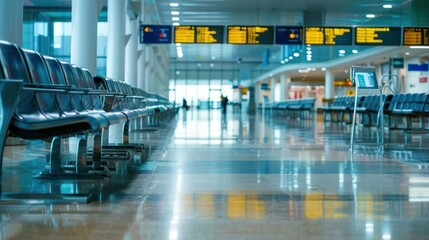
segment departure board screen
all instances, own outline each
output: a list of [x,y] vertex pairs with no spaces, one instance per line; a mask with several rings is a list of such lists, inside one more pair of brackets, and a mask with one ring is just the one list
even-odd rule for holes
[[274,40],[273,26],[228,26],[228,32],[227,43],[230,44],[273,44]]
[[277,26],[276,29],[276,44],[280,44],[284,45],[289,44],[297,44],[299,45],[303,43],[303,27],[289,26]]
[[352,45],[352,27],[305,27],[305,44],[320,45]]
[[389,46],[394,46],[401,45],[401,27],[355,27],[355,45],[368,45]]
[[140,25],[140,43],[145,44],[170,44],[172,41],[172,27],[169,25]]
[[223,43],[224,27],[222,26],[175,26],[174,37],[174,43],[204,43],[208,44],[215,43]]
[[414,45],[417,46],[428,46],[429,44],[429,28],[415,27],[404,27],[403,30],[403,45],[408,46]]

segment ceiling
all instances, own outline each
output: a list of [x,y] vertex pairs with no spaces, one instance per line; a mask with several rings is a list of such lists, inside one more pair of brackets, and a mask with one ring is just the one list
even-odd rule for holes
[[[216,0],[153,0],[149,0],[146,4],[156,6],[152,9],[157,9],[160,17],[154,20],[166,24],[173,24],[171,11],[179,11],[179,24],[184,25],[269,25],[275,26],[282,25],[305,25],[312,21],[311,16],[321,14],[320,25],[333,26],[382,25],[397,26],[410,25],[410,18],[411,0],[329,0],[325,1],[317,0]],[[312,56],[311,62],[307,61],[305,53],[307,46],[288,46],[286,57],[290,56],[295,52],[301,53],[299,57],[295,57],[287,63],[281,63],[284,57],[284,49],[278,45],[247,45],[213,44],[188,45],[182,44],[183,52],[183,58],[178,58],[176,49],[174,45],[170,47],[170,53],[173,61],[183,62],[192,61],[212,62],[217,61],[229,61],[233,62],[239,59],[243,62],[254,62],[258,68],[267,71],[290,64],[297,63],[325,62],[334,59],[354,54],[353,50],[360,52],[370,49],[370,47],[356,46],[311,46]],[[301,78],[316,77],[324,74],[312,72],[305,74],[296,74],[292,77]],[[270,53],[269,64],[262,64],[264,53],[267,49]],[[376,17],[372,19],[366,18],[367,13],[374,13]],[[393,8],[389,9],[382,8],[383,4],[391,4]],[[341,68],[336,74],[347,76]],[[176,7],[170,6],[170,2],[176,2],[180,5]],[[340,56],[339,50],[343,50],[346,52]],[[380,57],[380,61],[386,61],[386,57]]]
[[[411,0],[303,0],[297,1],[293,0],[145,0],[145,22],[155,24],[173,24],[171,11],[179,11],[179,24],[184,25],[278,25],[304,25],[310,21],[314,21],[313,16],[318,16],[319,25],[334,26],[378,25],[401,26],[410,25]],[[170,44],[169,49],[172,62],[233,62],[252,63],[256,68],[268,71],[284,65],[296,63],[308,63],[305,54],[307,46],[287,46],[286,55],[290,55],[297,51],[301,55],[284,64],[280,63],[284,56],[285,49],[278,45],[243,45],[221,44],[182,44],[183,58],[178,58],[175,44]],[[312,46],[313,56],[311,62],[323,62],[353,54],[352,49],[361,52],[366,51],[370,47],[346,46]],[[25,6],[39,8],[70,8],[71,0],[24,0]],[[263,56],[266,51],[270,53],[269,64],[262,65]],[[390,9],[382,8],[382,4],[390,4],[394,7]],[[375,18],[369,19],[364,16],[368,13],[375,14]],[[346,51],[341,57],[338,50]],[[173,2],[177,2],[178,6],[169,6]]]
[[[170,7],[171,0],[154,0],[160,15],[159,22],[166,24],[173,24],[171,11],[180,11],[178,22],[182,25],[275,25],[305,25],[304,12],[320,12],[324,15],[320,25],[337,26],[374,25],[404,25],[409,24],[410,0],[392,0],[388,1],[374,0],[330,0],[326,1],[316,0],[244,0],[177,0],[179,7]],[[182,60],[210,60],[213,55],[218,59],[233,61],[239,57],[246,61],[262,61],[263,51],[268,48],[272,54],[272,60],[280,62],[280,56],[275,56],[274,52],[279,52],[280,46],[273,45],[257,46],[248,46],[224,44],[220,45],[183,45],[184,56]],[[364,16],[368,13],[376,14],[376,18],[370,20]],[[389,9],[381,8],[384,3],[392,4],[393,8]],[[315,56],[320,57],[338,55],[329,53]],[[174,45],[171,49],[172,58],[176,55]],[[321,57],[321,62],[327,59]],[[319,47],[325,49],[330,47]]]

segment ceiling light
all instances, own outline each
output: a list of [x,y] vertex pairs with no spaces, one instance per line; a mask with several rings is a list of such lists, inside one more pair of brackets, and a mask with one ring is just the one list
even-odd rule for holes
[[352,49],[352,53],[356,54],[357,52],[358,54],[358,50],[354,49],[353,51]]
[[170,6],[173,7],[177,7],[180,5],[177,3],[170,3]]
[[289,60],[292,60],[293,58],[293,56],[289,56]]
[[283,60],[280,61],[281,64],[285,64],[285,61]]
[[312,54],[312,50],[311,52],[310,50],[306,52],[308,54],[306,55],[311,55]]
[[326,68],[324,67],[321,68],[322,71],[326,71]]
[[299,57],[301,55],[297,52],[296,52],[292,55],[295,57]]
[[405,55],[410,55],[410,52],[405,52]]
[[178,17],[172,17],[172,21],[179,21],[181,19]]
[[212,56],[211,59],[214,60],[216,59],[216,56]]
[[375,18],[375,14],[366,14],[366,17],[369,18]]
[[339,50],[340,55],[341,54],[345,54],[346,51],[344,50]]
[[408,48],[415,49],[429,49],[429,46],[411,46]]
[[178,11],[171,11],[171,15],[178,15],[181,13]]
[[173,26],[180,26],[180,23],[176,22],[175,23],[174,21]]
[[383,8],[388,9],[392,8],[393,6],[390,4],[385,4],[384,3]]

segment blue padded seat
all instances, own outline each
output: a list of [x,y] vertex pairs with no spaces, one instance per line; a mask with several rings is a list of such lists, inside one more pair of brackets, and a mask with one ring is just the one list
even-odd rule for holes
[[[0,65],[6,79],[22,79],[26,87],[22,91],[20,97],[10,128],[12,133],[24,139],[39,139],[48,138],[56,136],[72,135],[79,132],[96,131],[108,126],[108,123],[104,117],[99,115],[65,116],[59,109],[55,100],[55,94],[49,93],[51,89],[39,84],[45,84],[48,76],[46,66],[43,61],[32,61],[42,56],[33,52],[29,52],[29,57],[24,58],[19,47],[13,44],[6,42],[0,42]],[[48,100],[52,100],[49,102],[44,102]]]

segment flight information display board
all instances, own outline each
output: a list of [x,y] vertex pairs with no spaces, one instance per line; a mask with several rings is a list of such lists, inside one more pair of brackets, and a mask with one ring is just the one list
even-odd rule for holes
[[352,45],[352,27],[305,27],[305,44],[318,45]]
[[403,30],[403,45],[408,46],[413,46],[411,45],[420,46],[429,46],[429,28],[415,27],[404,27]]
[[401,27],[355,27],[355,45],[367,45],[388,46],[394,46],[401,45]]
[[145,44],[170,44],[172,41],[172,26],[168,25],[140,25],[140,43]]
[[203,43],[210,44],[219,43],[223,43],[224,27],[222,26],[175,26],[174,30],[174,43]]
[[303,27],[291,26],[277,26],[276,29],[276,39],[275,43],[284,45],[289,44],[298,44],[298,45],[303,43]]
[[272,26],[228,26],[228,32],[227,43],[230,44],[274,44],[274,34]]

